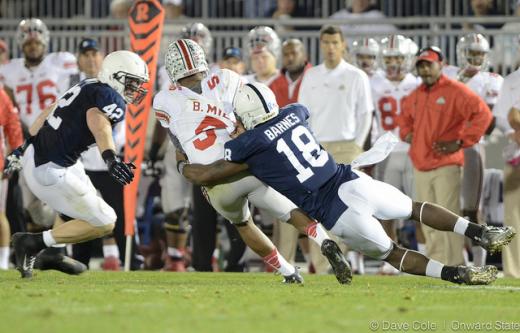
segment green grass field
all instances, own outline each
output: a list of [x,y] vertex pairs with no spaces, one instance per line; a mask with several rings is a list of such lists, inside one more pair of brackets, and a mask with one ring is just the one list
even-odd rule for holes
[[306,285],[284,285],[280,283],[281,277],[263,273],[183,273],[138,272],[126,273],[89,272],[81,276],[72,277],[56,272],[40,272],[31,280],[21,280],[17,271],[0,272],[0,332],[87,332],[91,333],[106,332],[242,332],[299,332],[397,332],[490,331],[487,326],[479,327],[474,325],[491,325],[493,329],[520,330],[520,280],[500,279],[491,286],[483,287],[459,286],[433,279],[407,276],[393,277],[370,276],[356,277],[351,286],[339,285],[333,276],[321,276],[305,275]]

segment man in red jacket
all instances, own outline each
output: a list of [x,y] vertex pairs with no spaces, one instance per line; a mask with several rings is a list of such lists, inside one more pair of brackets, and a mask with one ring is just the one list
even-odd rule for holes
[[[3,128],[0,138],[0,171],[3,171],[4,167],[4,146],[3,137],[6,137],[8,145],[11,149],[18,147],[23,143],[23,138],[21,125],[16,108],[14,108],[12,103],[6,92],[4,91],[2,86],[0,86],[0,127]],[[5,213],[7,194],[7,189],[8,185],[6,179],[0,179],[0,270],[4,270],[8,269],[9,248],[10,236],[10,227]]]
[[[443,54],[437,47],[427,47],[419,52],[416,64],[417,72],[424,82],[402,101],[402,110],[399,121],[401,138],[411,144],[409,154],[413,163],[417,200],[440,204],[458,215],[460,208],[461,167],[464,163],[463,148],[469,147],[478,142],[490,124],[492,117],[491,111],[483,100],[464,84],[450,79],[442,74]],[[458,265],[464,262],[462,253],[464,240],[462,236],[452,233],[441,233],[426,226],[422,226],[425,235],[427,256],[451,265]]]

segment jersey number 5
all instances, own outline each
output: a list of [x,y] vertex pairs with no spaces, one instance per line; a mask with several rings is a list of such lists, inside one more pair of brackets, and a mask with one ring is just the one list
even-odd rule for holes
[[[292,130],[291,136],[291,140],[311,167],[323,167],[329,159],[328,154],[323,150],[321,148],[307,128],[299,126]],[[287,144],[284,139],[279,139],[277,143],[277,152],[285,154],[291,164],[298,172],[297,179],[302,183],[314,175],[314,173],[310,167],[306,167],[302,165],[291,149]]]
[[214,144],[216,140],[216,136],[215,129],[224,129],[227,127],[225,123],[218,119],[210,116],[206,116],[195,130],[195,134],[199,136],[205,134],[205,138],[198,138],[192,142],[197,150],[204,150],[208,148]]

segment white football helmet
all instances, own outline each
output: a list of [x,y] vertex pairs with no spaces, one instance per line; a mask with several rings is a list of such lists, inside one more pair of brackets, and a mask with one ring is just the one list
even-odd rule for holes
[[145,97],[147,90],[142,87],[142,84],[149,81],[148,67],[144,61],[136,54],[130,51],[120,50],[108,54],[103,61],[99,75],[98,74],[99,81],[104,83],[110,86],[124,98],[127,103],[137,104]]
[[205,53],[208,58],[211,55],[213,40],[211,33],[207,27],[202,23],[198,23],[187,24],[182,30],[181,34],[181,38],[186,39],[190,39],[194,41],[201,46]]
[[278,60],[281,54],[281,43],[280,39],[277,34],[272,28],[265,26],[258,26],[251,30],[248,34],[248,53],[251,54],[261,51],[265,49],[271,53]]
[[200,72],[207,72],[209,71],[204,52],[201,46],[194,41],[189,39],[179,39],[169,45],[165,58],[165,66],[169,77],[172,82],[176,82],[180,79],[187,77]]
[[43,45],[47,46],[49,42],[49,32],[47,27],[44,22],[37,18],[31,18],[29,19],[25,19],[20,22],[17,29],[16,36],[17,43],[21,48],[29,40],[36,39],[42,43]]
[[265,122],[277,116],[279,112],[279,107],[274,94],[269,87],[261,83],[256,82],[254,83],[248,83],[242,86],[238,91],[233,102],[236,116],[240,119],[246,129],[249,130],[260,124]]
[[[414,58],[417,51],[417,45],[408,38],[401,35],[391,35],[391,36],[384,38],[381,42],[380,59],[381,57],[381,66],[389,75],[388,71],[394,72],[398,71],[404,74],[409,73],[413,68]],[[400,59],[397,64],[388,65],[385,61],[385,57],[397,57]]]
[[[488,55],[490,51],[489,41],[481,34],[477,33],[469,33],[459,39],[457,46],[457,52],[458,64],[460,68],[482,71],[486,70],[489,64]],[[482,54],[471,54],[473,51]]]
[[[377,58],[379,51],[379,45],[375,39],[371,38],[362,38],[354,41],[352,45],[352,54],[354,57],[356,66],[362,69],[366,72],[374,72],[377,68]],[[366,56],[371,57],[368,59],[362,59],[365,57],[358,57],[361,56]]]

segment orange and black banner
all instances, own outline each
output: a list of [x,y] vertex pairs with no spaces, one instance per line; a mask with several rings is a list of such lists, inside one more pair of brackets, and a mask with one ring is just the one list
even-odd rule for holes
[[125,235],[133,235],[135,231],[134,226],[138,189],[141,173],[141,166],[143,159],[145,145],[147,124],[149,113],[152,103],[154,83],[156,75],[157,59],[159,53],[161,37],[164,19],[164,11],[161,4],[158,0],[136,0],[130,11],[129,19],[131,50],[139,55],[148,65],[150,80],[145,86],[148,92],[145,98],[137,105],[129,105],[127,109],[126,122],[126,131],[125,160],[133,162],[136,166],[134,181],[129,185],[125,186],[124,190],[125,210]]

